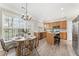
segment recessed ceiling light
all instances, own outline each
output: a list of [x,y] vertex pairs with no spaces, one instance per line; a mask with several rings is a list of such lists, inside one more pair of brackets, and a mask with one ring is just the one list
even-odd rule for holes
[[64,8],[61,8],[61,10],[64,10]]

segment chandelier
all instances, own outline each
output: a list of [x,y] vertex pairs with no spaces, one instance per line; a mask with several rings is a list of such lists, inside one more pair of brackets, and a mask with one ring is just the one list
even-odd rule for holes
[[31,15],[27,15],[27,2],[26,4],[26,9],[23,5],[21,8],[24,12],[25,11],[23,15],[20,17],[24,20],[32,20],[32,16]]
[[28,15],[22,15],[21,19],[22,18],[24,20],[32,20],[32,16]]

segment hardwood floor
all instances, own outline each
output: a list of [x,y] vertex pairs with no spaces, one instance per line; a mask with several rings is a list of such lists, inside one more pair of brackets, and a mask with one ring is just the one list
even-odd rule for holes
[[[70,42],[69,42],[66,40],[61,40],[60,46],[55,45],[57,46],[52,45],[48,45],[46,41],[46,39],[43,39],[39,41],[39,47],[37,49],[38,53],[33,52],[36,53],[32,56],[76,56],[76,55],[73,50],[71,45]],[[7,55],[8,56],[16,56],[15,49],[13,49],[9,51]],[[2,51],[1,53],[0,51],[0,55],[3,55]]]
[[55,45],[57,46],[52,45],[48,45],[45,39],[41,40],[40,39],[39,47],[37,49],[41,57],[42,56],[75,56],[76,55],[73,50],[71,45],[69,44],[70,43],[66,41],[68,40],[61,40],[60,46]]

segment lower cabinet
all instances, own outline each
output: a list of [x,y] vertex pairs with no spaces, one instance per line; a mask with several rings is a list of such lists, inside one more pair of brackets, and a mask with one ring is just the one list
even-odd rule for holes
[[46,39],[47,43],[51,45],[54,44],[54,37],[53,33],[47,32],[46,35]]
[[67,40],[67,32],[60,32],[60,38],[64,40]]
[[[48,44],[53,45],[54,45],[54,34],[50,32],[47,32],[46,35],[46,40]],[[67,32],[60,32],[60,39],[65,40],[67,40]]]
[[46,37],[46,32],[34,32],[34,34],[36,37],[36,48],[39,44],[39,40],[40,40]]

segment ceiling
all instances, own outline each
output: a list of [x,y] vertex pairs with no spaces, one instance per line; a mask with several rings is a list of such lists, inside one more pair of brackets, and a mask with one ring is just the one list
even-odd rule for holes
[[71,17],[77,15],[79,15],[79,4],[75,3],[29,3],[27,4],[28,12],[29,13],[35,17],[39,20],[41,21],[48,20],[54,20],[59,19],[65,17]]
[[[22,14],[26,12],[26,7],[26,3],[0,3],[0,7],[10,10],[19,14]],[[24,7],[25,9],[21,8]]]
[[[69,17],[77,15],[79,15],[79,4],[77,3],[27,3],[27,12],[35,18],[40,21],[49,20],[53,20],[58,19],[64,17]],[[26,4],[24,3],[0,3],[0,7],[2,7],[16,12],[20,14],[22,14],[26,12]],[[22,5],[25,9],[25,10],[22,9]]]

